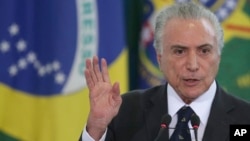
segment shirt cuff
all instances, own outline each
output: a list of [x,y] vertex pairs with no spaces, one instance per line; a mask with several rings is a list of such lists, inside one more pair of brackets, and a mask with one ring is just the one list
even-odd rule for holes
[[[82,141],[95,141],[89,134],[86,129],[86,125],[85,127],[82,134]],[[107,133],[107,127],[104,133],[99,141],[104,141]]]

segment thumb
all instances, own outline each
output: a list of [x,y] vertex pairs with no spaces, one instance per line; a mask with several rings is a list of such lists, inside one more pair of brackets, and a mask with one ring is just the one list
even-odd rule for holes
[[120,87],[118,82],[115,82],[112,87],[112,91],[116,94],[114,95],[115,97],[120,96]]

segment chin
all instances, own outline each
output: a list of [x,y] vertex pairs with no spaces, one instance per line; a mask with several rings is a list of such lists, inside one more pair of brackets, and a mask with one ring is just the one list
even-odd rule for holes
[[197,92],[191,91],[193,92],[187,92],[185,95],[186,98],[191,99],[193,100],[197,98],[204,93],[202,92]]

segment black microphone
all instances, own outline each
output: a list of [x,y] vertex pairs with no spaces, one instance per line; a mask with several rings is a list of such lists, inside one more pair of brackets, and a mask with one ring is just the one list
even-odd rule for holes
[[191,117],[191,124],[193,128],[195,137],[195,140],[198,141],[197,138],[197,131],[199,127],[200,123],[200,118],[195,114],[194,113]]
[[162,134],[164,130],[168,128],[169,124],[170,123],[172,119],[170,115],[169,116],[167,112],[165,115],[164,114],[161,120],[160,129],[157,136],[154,141],[158,141],[161,136],[161,134]]

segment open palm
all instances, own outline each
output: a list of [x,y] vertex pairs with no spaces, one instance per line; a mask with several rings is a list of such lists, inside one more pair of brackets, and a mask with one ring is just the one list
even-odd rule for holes
[[86,61],[86,65],[85,76],[87,84],[89,91],[90,107],[90,111],[87,124],[87,129],[90,135],[91,133],[93,137],[98,136],[100,136],[101,132],[104,132],[106,128],[113,118],[113,117],[117,115],[119,109],[122,102],[119,85],[117,82],[112,85],[110,81],[109,75],[108,72],[107,63],[105,59],[101,59],[101,67],[102,69],[100,70],[98,57],[94,56],[92,60],[88,59]]

